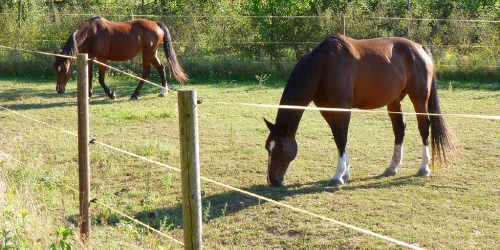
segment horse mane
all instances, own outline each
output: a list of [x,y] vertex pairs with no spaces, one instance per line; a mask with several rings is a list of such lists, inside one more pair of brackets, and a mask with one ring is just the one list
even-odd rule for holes
[[293,69],[285,87],[280,103],[280,105],[308,105],[303,103],[302,99],[305,93],[310,92],[310,86],[313,82],[320,70],[319,64],[316,59],[316,51],[313,51],[308,54],[301,57],[298,62]]
[[[79,51],[78,50],[78,44],[82,41],[78,41],[84,36],[77,36],[77,34],[81,31],[86,31],[85,27],[87,27],[93,23],[97,21],[102,19],[103,18],[99,16],[95,16],[90,18],[85,21],[70,35],[65,44],[63,47],[63,49],[60,54],[65,55],[72,56],[76,56]],[[76,38],[80,37],[80,39]]]
[[351,50],[350,46],[341,35],[335,34],[325,39],[324,41],[319,44],[309,53],[301,57],[292,71],[285,88],[280,104],[285,105],[307,105],[310,101],[306,103],[300,99],[307,93],[316,89],[312,84],[317,84],[317,81],[321,74],[321,68],[319,57],[323,55],[333,55],[334,57],[338,56],[341,50]]
[[[311,85],[317,84],[317,80],[321,73],[321,68],[317,58],[317,53],[316,48],[308,54],[301,57],[293,69],[284,90],[280,101],[280,105],[286,105],[307,106],[311,101],[308,97],[312,97],[311,92],[315,90],[315,86]],[[276,119],[276,127],[286,124],[288,132],[294,134],[298,126],[304,110],[279,109]]]
[[[307,106],[311,102],[314,95],[317,90],[317,86],[322,73],[322,67],[320,57],[332,55],[334,57],[339,56],[341,51],[344,50],[350,51],[352,48],[342,35],[334,34],[325,39],[324,41],[319,44],[309,53],[301,57],[295,66],[287,82],[281,98],[280,105],[290,105]],[[280,109],[278,112],[277,121],[285,122],[293,128],[297,128],[304,110],[300,110]],[[330,58],[325,61],[329,61],[332,63]]]

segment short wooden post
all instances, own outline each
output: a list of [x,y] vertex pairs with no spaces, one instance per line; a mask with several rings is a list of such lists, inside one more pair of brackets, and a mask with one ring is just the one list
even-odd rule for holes
[[79,162],[79,188],[80,210],[81,234],[82,239],[87,242],[90,240],[91,232],[90,203],[90,180],[89,157],[89,122],[88,105],[89,101],[88,94],[89,96],[88,79],[88,54],[77,54],[77,81],[78,117],[78,140]]
[[342,12],[341,15],[341,31],[342,35],[346,36],[345,35],[345,19],[344,12]]
[[196,90],[188,90],[180,89],[178,93],[179,121],[180,141],[181,163],[182,189],[183,211],[184,239],[184,243],[185,249],[202,249],[202,221],[201,198],[200,175],[199,152],[198,122],[197,115],[197,95]]

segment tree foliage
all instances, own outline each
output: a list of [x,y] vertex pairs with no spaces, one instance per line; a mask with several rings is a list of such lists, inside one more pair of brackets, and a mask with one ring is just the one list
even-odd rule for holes
[[[445,21],[473,19],[494,20],[500,19],[500,3],[495,0],[302,0],[142,0],[123,1],[119,0],[64,0],[62,4],[54,4],[50,1],[42,0],[1,0],[0,11],[3,15],[0,19],[0,44],[44,51],[60,50],[62,44],[71,32],[90,16],[100,15],[112,21],[123,21],[141,17],[165,22],[170,29],[179,51],[180,59],[189,62],[192,68],[201,71],[207,67],[217,74],[229,74],[234,71],[243,72],[250,70],[247,75],[253,77],[256,73],[248,66],[250,62],[272,62],[264,67],[286,72],[290,66],[285,66],[307,53],[319,42],[331,34],[340,32],[340,14],[345,13],[347,35],[355,38],[362,39],[386,36],[398,36],[405,37],[430,46],[445,45],[464,45],[498,46],[498,34],[499,24],[490,23]],[[423,20],[374,19],[370,17],[405,17],[418,18]],[[448,52],[437,50],[437,60]],[[17,60],[2,60],[4,66]],[[29,60],[30,56],[22,56],[19,60]],[[35,65],[33,71],[39,66]]]

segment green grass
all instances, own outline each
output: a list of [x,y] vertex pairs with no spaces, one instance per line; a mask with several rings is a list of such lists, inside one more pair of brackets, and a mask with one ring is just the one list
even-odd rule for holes
[[[399,168],[397,176],[385,178],[379,177],[391,159],[394,138],[389,118],[385,114],[353,113],[347,147],[351,160],[351,182],[338,188],[325,187],[333,173],[337,155],[329,127],[317,111],[305,111],[297,136],[299,150],[286,175],[285,187],[271,188],[266,186],[266,170],[267,154],[264,145],[268,132],[261,117],[274,121],[277,110],[265,108],[225,105],[218,102],[278,104],[285,82],[271,79],[262,85],[256,81],[211,81],[196,79],[182,88],[195,88],[203,102],[199,107],[201,175],[321,215],[429,249],[494,249],[500,247],[499,173],[500,163],[500,121],[452,117],[445,118],[458,136],[462,150],[453,156],[451,169],[438,168],[427,178],[414,177],[420,163],[421,145],[415,117],[406,115],[407,124],[403,163]],[[47,249],[51,244],[59,242],[57,229],[67,226],[77,233],[65,240],[83,249],[78,237],[78,196],[57,183],[78,187],[77,138],[6,111],[0,111],[0,150],[24,163],[0,157],[0,212],[10,201],[9,225],[5,228],[12,228],[26,210],[28,214],[22,221],[24,227],[15,238],[16,242],[27,241],[30,249]],[[208,249],[353,249],[402,249],[395,244],[241,194],[207,182],[201,182],[206,194],[203,198],[203,231],[204,247]],[[118,99],[112,102],[95,83],[90,108],[90,137],[130,152],[179,168],[179,142],[176,92],[171,91],[165,98],[156,98],[159,89],[146,84],[137,102],[127,101],[138,82],[122,77],[107,77],[108,85],[116,92]],[[180,176],[178,172],[131,157],[96,144],[91,144],[92,197],[182,241],[183,236]],[[54,80],[2,78],[0,82],[0,105],[73,132],[77,133],[76,84],[73,79],[68,85],[66,94],[56,94]],[[143,228],[102,206],[93,203],[92,248],[99,249],[180,249],[179,245]],[[490,87],[471,89],[466,86],[477,83],[452,81],[443,80],[439,94],[443,113],[499,115],[500,91]],[[407,99],[404,104],[405,111],[413,112],[412,104]]]

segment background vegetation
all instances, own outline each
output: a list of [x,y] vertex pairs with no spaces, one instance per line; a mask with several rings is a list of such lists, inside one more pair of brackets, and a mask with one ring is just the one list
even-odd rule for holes
[[[470,79],[493,80],[500,76],[498,69],[500,43],[498,38],[500,23],[488,22],[470,22],[462,20],[500,20],[500,2],[491,0],[472,1],[460,0],[428,0],[424,1],[408,0],[307,0],[301,1],[283,0],[209,0],[205,1],[183,0],[139,0],[128,1],[110,0],[64,1],[24,0],[20,6],[18,0],[3,0],[0,9],[0,44],[22,48],[51,52],[60,51],[66,39],[83,21],[92,16],[99,15],[113,21],[124,21],[134,18],[146,18],[165,22],[170,29],[181,61],[192,78],[224,79],[228,80],[253,78],[257,74],[272,74],[272,78],[285,79],[298,58],[307,53],[319,42],[331,34],[340,32],[340,14],[344,11],[346,20],[346,35],[359,39],[392,36],[406,37],[428,46],[433,51],[441,79]],[[42,56],[0,49],[0,75],[34,75],[53,76],[51,65],[53,59]],[[128,62],[115,64],[136,71],[140,70],[140,55],[133,66]],[[385,19],[393,17],[417,18],[421,20],[403,20]]]

